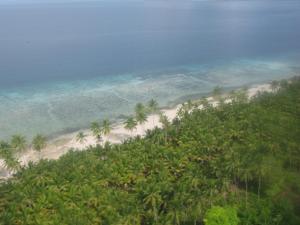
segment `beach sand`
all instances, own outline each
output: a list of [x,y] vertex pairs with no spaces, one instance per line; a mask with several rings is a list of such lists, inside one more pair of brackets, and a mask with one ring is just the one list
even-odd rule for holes
[[[30,162],[37,162],[41,159],[57,159],[64,154],[71,150],[76,151],[84,151],[88,146],[97,146],[97,141],[92,134],[90,130],[80,130],[86,135],[86,139],[84,143],[80,143],[76,140],[76,136],[79,131],[63,135],[49,141],[46,147],[40,153],[35,151],[32,149],[28,149],[22,153],[19,159],[21,165],[26,166]],[[159,120],[159,114],[152,114],[148,116],[147,121],[142,125],[138,125],[132,132],[125,129],[123,123],[115,124],[113,125],[110,134],[102,137],[101,145],[108,141],[111,143],[116,144],[120,143],[128,138],[138,136],[136,135],[145,136],[146,130],[150,130],[156,127],[160,127],[162,126]],[[248,98],[251,98],[260,92],[271,92],[272,90],[270,84],[263,84],[250,87],[247,91]],[[161,112],[165,114],[171,122],[176,116],[178,111],[182,104],[178,104],[178,105],[172,108],[168,109],[162,109]],[[0,158],[0,179],[4,179],[10,177],[13,173],[6,170],[4,162]],[[213,106],[217,106],[218,102],[214,101],[213,97],[208,97],[207,99]]]

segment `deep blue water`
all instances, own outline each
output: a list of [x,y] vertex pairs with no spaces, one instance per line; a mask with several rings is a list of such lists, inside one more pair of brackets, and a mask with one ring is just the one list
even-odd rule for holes
[[292,76],[298,73],[300,58],[300,1],[213,1],[209,0],[200,2],[184,1],[107,2],[89,3],[8,5],[0,5],[0,138],[6,138],[15,133],[24,133],[30,137],[37,132],[51,135],[88,126],[89,122],[106,117],[114,118],[131,113],[133,105],[138,101],[146,101],[152,98],[157,98],[162,105],[167,105],[186,96],[207,93],[215,86],[234,87]]

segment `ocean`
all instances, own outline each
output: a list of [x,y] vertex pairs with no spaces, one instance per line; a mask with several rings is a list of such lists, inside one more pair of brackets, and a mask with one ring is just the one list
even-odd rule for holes
[[90,122],[107,118],[116,121],[132,114],[134,105],[138,102],[146,102],[152,98],[156,99],[163,108],[185,100],[208,94],[216,85],[230,89],[290,77],[300,73],[300,1],[240,0],[218,1],[153,1],[127,1],[8,5],[0,5],[0,139],[8,140],[12,134],[22,134],[29,138],[39,133],[50,137],[88,127]]

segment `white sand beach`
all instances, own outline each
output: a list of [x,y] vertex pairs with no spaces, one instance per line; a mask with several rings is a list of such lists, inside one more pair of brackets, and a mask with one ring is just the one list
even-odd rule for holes
[[[30,162],[36,162],[42,159],[57,159],[64,154],[71,150],[76,151],[81,151],[86,149],[87,147],[96,145],[97,141],[92,134],[90,130],[81,130],[86,136],[84,143],[80,143],[75,139],[79,131],[72,133],[63,135],[49,141],[46,147],[40,153],[33,150],[34,149],[29,149],[25,151],[21,155],[19,159],[20,163],[25,166]],[[156,127],[160,127],[162,126],[159,120],[159,114],[153,114],[148,116],[147,121],[142,125],[138,125],[135,130],[131,131],[125,129],[123,124],[114,124],[109,135],[102,137],[101,145],[108,141],[114,144],[120,143],[128,138],[133,137],[138,135],[142,136],[145,135],[146,130],[150,130]],[[271,92],[272,90],[270,84],[262,84],[253,86],[247,89],[248,98],[251,98],[260,92]],[[173,120],[176,117],[178,110],[182,105],[180,104],[173,108],[160,110],[167,116],[169,120]],[[0,171],[2,171],[2,178],[0,175],[0,179],[6,178],[12,175],[12,172],[6,171],[4,162],[0,158]],[[211,96],[206,99],[215,107],[218,103]]]

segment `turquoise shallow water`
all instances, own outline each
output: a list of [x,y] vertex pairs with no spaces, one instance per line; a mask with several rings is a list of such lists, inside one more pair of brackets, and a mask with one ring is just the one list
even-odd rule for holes
[[30,86],[19,88],[14,88],[0,92],[0,112],[1,116],[0,121],[1,126],[0,133],[1,139],[7,139],[10,135],[18,133],[25,134],[30,138],[37,133],[41,133],[49,136],[53,136],[72,131],[89,126],[90,122],[106,118],[117,120],[131,113],[136,102],[145,102],[152,98],[157,99],[161,106],[169,106],[192,96],[204,95],[208,93],[217,85],[227,88],[232,88],[267,82],[271,80],[291,77],[299,72],[297,65],[281,61],[253,60],[240,60],[212,66],[206,65],[192,65],[173,68],[165,71],[140,74],[125,74],[115,75],[113,79],[104,79],[98,78],[86,80],[79,80],[71,82],[60,82],[44,85]]
[[131,113],[136,102],[145,102],[151,98],[157,99],[161,106],[167,106],[186,99],[209,93],[217,85],[229,88],[266,82],[299,74],[300,56],[300,0],[272,1],[268,0],[190,1],[145,1],[114,1],[49,4],[22,4],[0,5],[0,139],[8,139],[12,134],[21,133],[30,138],[37,133],[52,136],[86,127],[92,121],[107,118],[118,120]]

